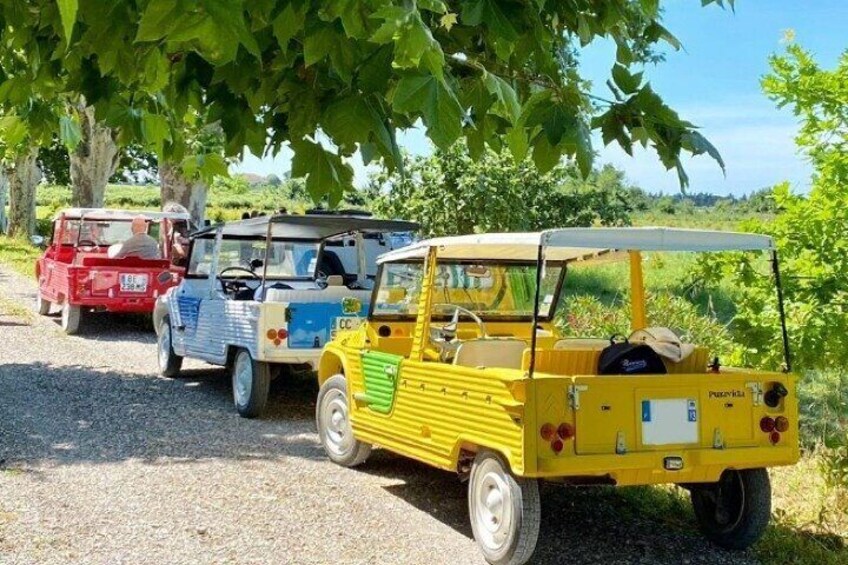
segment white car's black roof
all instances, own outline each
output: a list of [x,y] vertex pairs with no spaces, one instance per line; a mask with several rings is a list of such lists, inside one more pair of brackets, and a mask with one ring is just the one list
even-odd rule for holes
[[211,237],[222,228],[224,237],[266,238],[270,228],[272,237],[299,240],[318,241],[350,233],[363,232],[413,232],[419,229],[419,223],[397,220],[383,220],[362,216],[340,215],[286,215],[262,216],[208,227],[194,233],[193,237]]

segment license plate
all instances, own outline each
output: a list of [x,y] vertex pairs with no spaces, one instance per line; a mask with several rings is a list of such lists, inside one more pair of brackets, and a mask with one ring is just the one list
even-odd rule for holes
[[146,292],[148,285],[148,274],[120,274],[120,291],[124,292],[141,293]]
[[351,317],[337,317],[334,321],[333,327],[331,331],[331,339],[334,339],[339,331],[350,331],[358,329],[361,324],[361,318],[353,316]]
[[680,398],[676,399],[645,399],[641,401],[642,445],[664,445],[697,443],[699,438],[698,429],[698,409],[697,400],[690,398]]

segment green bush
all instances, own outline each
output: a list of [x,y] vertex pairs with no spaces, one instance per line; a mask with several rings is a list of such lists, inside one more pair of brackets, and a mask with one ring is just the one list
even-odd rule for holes
[[801,414],[801,443],[808,449],[819,449],[822,453],[822,459],[825,464],[828,478],[832,484],[848,488],[848,374],[835,371],[808,371],[802,377],[798,386],[798,391]]

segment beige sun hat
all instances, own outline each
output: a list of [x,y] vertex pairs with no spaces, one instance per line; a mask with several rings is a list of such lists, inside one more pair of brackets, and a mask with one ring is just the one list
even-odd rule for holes
[[662,327],[650,327],[645,329],[635,330],[627,340],[632,343],[643,343],[649,346],[659,355],[673,362],[678,363],[685,359],[695,351],[695,345],[688,343],[683,343],[680,338],[675,332],[668,328]]

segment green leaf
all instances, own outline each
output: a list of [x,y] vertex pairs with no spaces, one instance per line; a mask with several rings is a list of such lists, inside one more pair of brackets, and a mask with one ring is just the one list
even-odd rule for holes
[[346,155],[354,151],[357,143],[367,141],[369,132],[373,129],[373,116],[370,108],[364,99],[360,96],[355,95],[337,99],[327,108],[321,121],[322,129],[331,137],[333,141]]
[[462,125],[463,111],[452,89],[443,81],[431,75],[415,75],[403,77],[397,84],[392,100],[393,108],[397,112],[421,116],[427,128],[429,136],[438,148],[446,149],[462,134]]
[[698,155],[706,153],[716,161],[726,174],[725,164],[719,152],[703,135],[696,131],[690,131],[681,135],[681,146],[685,149],[689,151],[694,155]]
[[368,3],[361,0],[333,0],[333,2],[329,2],[326,8],[326,13],[330,21],[337,18],[341,20],[344,29],[347,36],[351,38],[364,39],[368,37],[368,33],[370,10]]
[[164,141],[171,141],[171,136],[169,124],[166,117],[158,114],[150,113],[146,113],[142,116],[141,123],[141,133],[146,145],[160,157],[163,153]]
[[509,148],[515,162],[518,163],[524,160],[528,154],[529,148],[526,132],[522,127],[513,127],[508,130],[505,136],[505,140]]
[[429,70],[440,77],[444,66],[444,54],[438,42],[434,39],[430,30],[423,22],[417,13],[410,18],[408,25],[401,28],[401,32],[397,35],[395,46],[395,53],[394,66],[401,68],[417,68],[422,61]]
[[535,141],[533,153],[533,159],[539,171],[544,174],[548,172],[558,165],[561,159],[562,153],[560,148],[549,143],[547,136],[543,135],[538,135]]
[[350,166],[343,162],[339,156],[324,149],[320,144],[307,140],[303,140],[291,145],[294,155],[292,161],[292,175],[297,178],[306,177],[306,187],[313,200],[318,201],[325,195],[329,195],[330,205],[334,206],[340,201],[344,191],[350,188],[353,176],[353,172]]
[[336,32],[330,27],[322,27],[315,32],[305,37],[303,48],[304,58],[304,62],[306,66],[310,66],[319,62],[329,55],[336,39]]
[[632,51],[623,39],[617,42],[616,55],[616,61],[621,64],[626,66],[630,65],[633,61],[633,55]]
[[656,16],[658,12],[659,6],[659,0],[640,0],[641,5],[644,12],[647,16],[652,17]]
[[210,183],[215,177],[228,176],[228,165],[226,159],[219,153],[207,153],[199,156],[198,161],[199,167],[197,173],[205,182]]
[[82,140],[82,132],[79,121],[70,116],[61,116],[59,123],[59,134],[60,140],[69,151],[74,151]]
[[591,172],[594,158],[594,153],[592,148],[591,133],[586,124],[582,120],[578,122],[576,134],[576,158],[578,166],[584,178],[587,178]]
[[509,41],[515,41],[518,37],[518,33],[512,23],[512,17],[502,9],[505,3],[497,0],[468,0],[462,3],[462,20],[465,25],[476,26],[485,25],[493,34]]
[[430,71],[441,78],[444,65],[444,54],[439,43],[434,39],[429,28],[422,20],[418,11],[412,8],[408,9],[396,6],[386,6],[375,13],[373,18],[382,19],[383,23],[371,37],[370,41],[381,44],[394,43],[394,66],[399,68],[408,69],[418,68],[422,61]]
[[641,84],[643,73],[631,74],[627,68],[620,64],[615,64],[612,70],[612,74],[614,82],[623,93],[628,95],[636,92]]
[[70,43],[76,20],[78,11],[78,0],[57,0],[59,10],[65,36],[66,42]]
[[497,101],[493,108],[493,113],[508,120],[512,123],[516,123],[520,116],[521,112],[521,106],[516,95],[515,91],[510,84],[501,78],[491,73],[484,71],[483,78],[484,83],[489,93],[495,96]]
[[151,0],[148,4],[140,20],[135,40],[141,42],[159,40],[173,30],[179,21],[186,19],[186,16],[180,14],[179,4],[171,0]]
[[299,33],[304,28],[306,11],[307,6],[302,6],[296,9],[293,2],[286,5],[284,9],[275,19],[273,23],[273,33],[279,44],[282,48],[286,48],[289,41]]
[[0,139],[6,146],[11,148],[15,147],[24,141],[28,134],[28,129],[24,121],[18,115],[8,115],[0,117]]
[[261,58],[261,52],[255,38],[246,25],[245,16],[242,1],[226,0],[203,0],[207,11],[218,28],[222,38],[231,36],[236,41],[245,47],[247,51],[258,59]]
[[558,146],[564,136],[570,135],[576,130],[578,119],[576,113],[576,109],[573,105],[553,99],[553,92],[546,90],[534,94],[525,105],[520,121],[529,129],[540,124],[551,146]]

